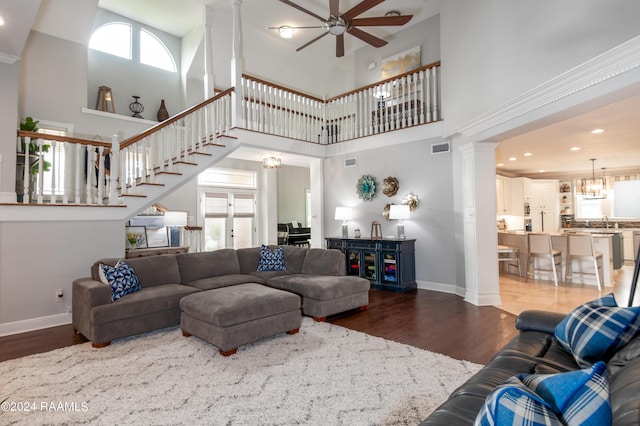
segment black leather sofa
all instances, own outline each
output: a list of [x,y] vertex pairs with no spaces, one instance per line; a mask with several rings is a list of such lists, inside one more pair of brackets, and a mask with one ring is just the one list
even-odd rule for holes
[[[563,314],[532,310],[521,313],[517,319],[516,326],[520,331],[486,366],[450,395],[450,397],[427,418],[420,424],[427,426],[440,425],[445,426],[472,425],[488,394],[510,377],[521,373],[532,374],[549,374],[565,372],[579,369],[572,355],[563,348],[553,335],[555,327],[566,316]],[[635,338],[608,361],[610,397],[613,416],[613,426],[640,425],[640,335]]]

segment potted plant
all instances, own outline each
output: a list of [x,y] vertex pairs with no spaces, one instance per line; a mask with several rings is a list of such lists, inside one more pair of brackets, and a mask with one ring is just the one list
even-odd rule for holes
[[[32,191],[36,188],[36,178],[39,172],[40,162],[40,154],[49,152],[50,144],[42,144],[41,148],[37,138],[32,138],[27,148],[25,137],[20,137],[20,149],[17,155],[16,184],[16,191],[18,198],[18,202],[22,202],[24,193],[24,168],[27,161],[29,165],[30,183],[30,187]],[[20,131],[37,132],[38,130],[37,126],[39,122],[30,117],[26,117],[24,121],[20,123]],[[49,171],[51,167],[51,163],[42,159],[43,171]]]

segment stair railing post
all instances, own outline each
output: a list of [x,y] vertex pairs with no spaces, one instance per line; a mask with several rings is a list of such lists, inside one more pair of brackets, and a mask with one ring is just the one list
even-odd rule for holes
[[242,113],[242,102],[244,98],[242,83],[243,61],[241,55],[241,38],[240,29],[241,19],[240,12],[242,0],[232,0],[233,4],[233,49],[231,63],[231,73],[232,83],[234,87],[234,92],[232,98],[232,127],[237,127],[242,124],[243,120]]
[[120,172],[119,168],[120,164],[120,145],[117,135],[112,135],[111,141],[110,158],[109,183],[109,192],[108,201],[109,205],[117,205],[119,200],[117,189],[120,178]]

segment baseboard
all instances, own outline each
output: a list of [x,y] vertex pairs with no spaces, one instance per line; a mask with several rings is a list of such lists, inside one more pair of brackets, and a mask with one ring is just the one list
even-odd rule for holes
[[15,192],[0,192],[0,203],[16,203],[17,197]]
[[0,324],[0,336],[4,336],[32,331],[52,327],[69,324],[72,322],[72,313],[62,313],[59,314],[43,317],[34,318],[26,320],[12,322],[8,323]]
[[452,284],[446,284],[434,282],[423,281],[417,280],[417,288],[421,289],[442,292],[442,293],[455,294],[459,296],[464,297],[465,293],[464,289]]

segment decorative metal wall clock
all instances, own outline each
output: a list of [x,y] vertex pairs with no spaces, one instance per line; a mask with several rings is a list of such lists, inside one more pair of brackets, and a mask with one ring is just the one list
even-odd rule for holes
[[375,195],[377,187],[377,184],[374,177],[370,175],[364,175],[359,178],[356,185],[358,196],[364,201],[371,201]]

